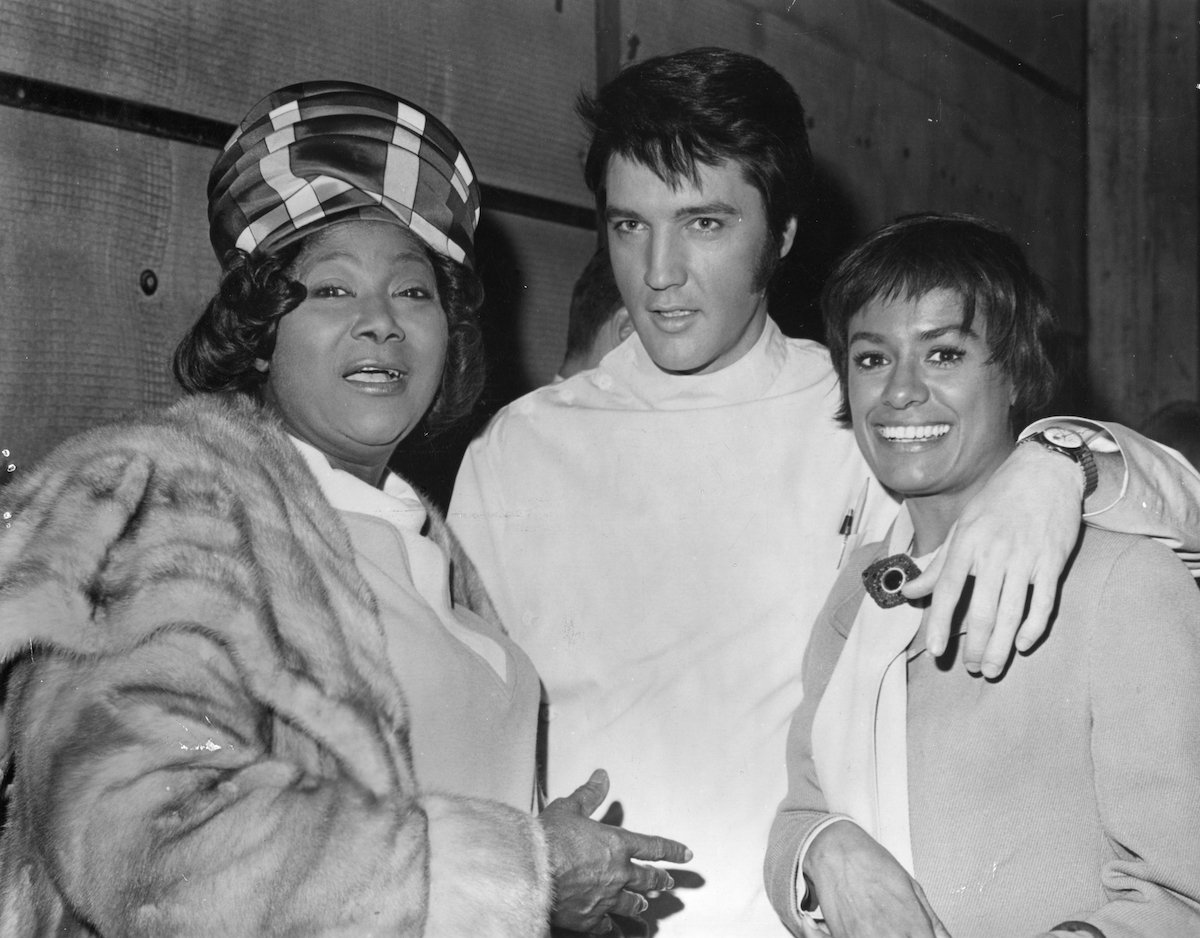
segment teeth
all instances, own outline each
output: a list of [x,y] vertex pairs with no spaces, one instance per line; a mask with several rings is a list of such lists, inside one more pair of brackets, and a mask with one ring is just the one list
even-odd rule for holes
[[661,310],[656,313],[665,318],[681,318],[693,314],[695,310]]
[[885,440],[923,440],[937,438],[942,436],[949,432],[950,428],[949,424],[934,424],[936,425],[912,426],[882,426],[878,428],[878,432]]
[[366,383],[381,383],[398,379],[400,375],[399,370],[377,368],[368,366],[348,375],[347,380]]

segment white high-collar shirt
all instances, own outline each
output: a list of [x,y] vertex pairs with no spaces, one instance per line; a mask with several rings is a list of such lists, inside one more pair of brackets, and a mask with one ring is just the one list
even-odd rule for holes
[[836,574],[844,518],[850,510],[870,513],[872,537],[881,536],[896,509],[869,477],[851,432],[836,426],[837,382],[821,345],[785,338],[770,321],[756,345],[738,361],[714,374],[682,377],[660,372],[634,335],[592,370],[532,393],[506,408],[466,453],[449,519],[484,578],[509,631],[534,660],[550,698],[548,795],[566,795],[596,767],[607,768],[628,829],[680,839],[695,851],[690,873],[676,874],[677,890],[654,903],[653,909],[684,908],[659,921],[659,937],[779,935],[784,932],[761,887],[762,859],[771,818],[785,788],[784,745],[787,725],[800,697],[800,664],[812,622]]

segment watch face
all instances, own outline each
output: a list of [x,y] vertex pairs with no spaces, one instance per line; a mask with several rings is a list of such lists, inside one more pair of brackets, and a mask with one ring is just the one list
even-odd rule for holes
[[1068,449],[1080,449],[1083,445],[1083,439],[1077,432],[1067,427],[1051,426],[1043,431],[1045,438],[1050,442]]

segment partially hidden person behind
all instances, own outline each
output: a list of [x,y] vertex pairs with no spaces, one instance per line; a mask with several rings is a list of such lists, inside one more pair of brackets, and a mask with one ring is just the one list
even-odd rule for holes
[[7,681],[0,738],[11,778],[0,850],[0,936],[537,936],[555,920],[584,930],[610,927],[609,912],[636,915],[647,893],[671,885],[666,872],[632,859],[686,859],[686,847],[591,821],[608,785],[602,772],[536,816],[534,763],[539,681],[527,657],[507,636],[475,574],[435,510],[387,465],[408,434],[442,428],[471,410],[483,381],[478,311],[483,295],[471,262],[480,191],[467,155],[445,125],[413,103],[368,86],[319,80],[279,89],[252,108],[212,168],[208,189],[212,244],[223,267],[220,289],[176,351],[175,372],[188,397],[168,409],[139,414],[68,441],[5,495],[0,532],[0,651]]
[[560,381],[598,365],[601,359],[625,340],[633,331],[633,325],[615,282],[607,250],[601,247],[592,255],[575,281],[569,306],[566,345],[563,361],[554,380]]
[[956,666],[963,644],[956,637],[940,656],[927,647],[923,603],[907,603],[898,587],[939,548],[965,505],[1015,449],[1013,415],[1047,403],[1056,373],[1048,342],[1055,324],[1042,287],[1013,238],[990,222],[970,216],[930,214],[903,218],[871,235],[839,264],[822,293],[827,339],[842,384],[841,418],[851,423],[864,456],[882,484],[905,500],[887,537],[852,553],[815,626],[804,664],[805,698],[792,723],[787,752],[789,787],[772,829],[765,870],[769,896],[792,933],[840,938],[1039,936],[1113,938],[1200,935],[1200,593],[1171,551],[1147,539],[1085,527],[1058,590],[1047,637],[991,680]]
[[[549,698],[548,790],[565,796],[596,759],[619,779],[624,821],[637,829],[668,831],[694,849],[697,859],[647,911],[659,938],[746,938],[781,934],[779,919],[763,891],[762,855],[775,810],[787,787],[782,755],[789,722],[805,690],[799,677],[809,631],[846,557],[861,542],[877,542],[896,514],[897,504],[873,477],[849,430],[837,424],[838,380],[822,345],[783,335],[768,310],[769,285],[807,216],[813,164],[800,99],[781,73],[752,55],[704,47],[633,63],[579,106],[592,135],[584,171],[605,223],[613,272],[636,332],[592,369],[534,391],[502,409],[465,453],[448,516],[512,634],[535,662]],[[964,661],[974,670],[996,673],[1016,642],[1028,648],[1053,606],[1055,583],[1078,537],[1080,520],[1166,537],[1200,563],[1200,478],[1125,428],[1083,428],[1098,465],[1099,485],[1085,502],[1079,463],[1043,445],[1022,446],[975,499],[932,568],[904,589],[934,593],[929,618],[942,642],[966,582],[973,581]]]

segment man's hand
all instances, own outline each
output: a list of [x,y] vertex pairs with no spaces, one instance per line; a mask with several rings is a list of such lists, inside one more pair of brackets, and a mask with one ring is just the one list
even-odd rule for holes
[[665,891],[675,885],[666,870],[632,861],[688,862],[693,855],[685,845],[661,837],[642,835],[589,819],[606,798],[610,782],[604,770],[596,770],[586,783],[567,796],[550,802],[539,817],[547,836],[554,887],[553,924],[579,932],[604,933],[613,929],[612,914],[635,918],[648,907],[643,893]]
[[804,873],[811,882],[827,927],[833,938],[952,938],[929,904],[921,888],[886,850],[855,823],[839,821],[826,828],[815,837],[805,856]]
[[969,670],[996,678],[1007,664],[1014,642],[1019,651],[1029,650],[1045,631],[1056,600],[1058,582],[1077,543],[1081,527],[1083,478],[1080,469],[1071,460],[1037,445],[1019,446],[964,508],[930,568],[902,588],[906,598],[934,595],[927,616],[927,648],[936,657],[943,653],[949,641],[954,613],[969,576],[975,580],[964,622],[963,660]]

